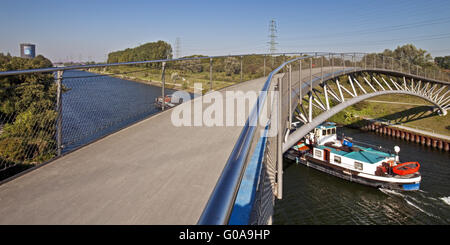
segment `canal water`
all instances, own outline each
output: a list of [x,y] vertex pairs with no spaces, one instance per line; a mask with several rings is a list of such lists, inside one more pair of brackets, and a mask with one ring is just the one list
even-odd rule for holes
[[366,143],[392,149],[396,145],[400,146],[401,150],[399,155],[402,162],[417,161],[421,164],[420,171],[422,175],[421,190],[413,192],[404,192],[373,188],[354,183],[341,179],[302,165],[293,164],[285,169],[283,181],[283,200],[277,200],[275,205],[274,224],[330,225],[349,224],[405,224],[409,225],[418,224],[450,224],[450,153],[433,149],[411,142],[407,142],[391,137],[379,135],[373,132],[365,132],[353,129],[341,128],[345,135]]
[[[62,102],[63,113],[62,114],[62,130],[63,152],[67,152],[76,148],[84,145],[159,112],[160,110],[154,106],[155,98],[161,95],[161,88],[137,82],[106,76],[100,76],[96,74],[84,71],[74,70],[64,72],[63,84],[67,90],[63,93]],[[164,94],[171,94],[176,90],[166,89]]]

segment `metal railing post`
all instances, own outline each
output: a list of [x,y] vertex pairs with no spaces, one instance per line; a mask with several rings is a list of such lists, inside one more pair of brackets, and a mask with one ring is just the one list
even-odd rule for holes
[[352,70],[356,71],[355,55],[355,52],[352,57],[353,68],[355,68]]
[[310,58],[310,81],[309,79],[310,83],[310,91],[312,91],[312,61],[313,63],[312,58]]
[[240,58],[240,67],[241,65],[240,72],[240,82],[243,82],[243,56],[240,56],[241,60]]
[[377,54],[374,55],[374,60],[373,69],[376,69],[376,62]]
[[162,88],[161,92],[162,96],[162,111],[164,111],[165,107],[165,68],[166,62],[162,62],[162,73],[161,78],[162,84]]
[[364,55],[364,68],[366,71],[367,67],[367,55],[368,54]]
[[289,74],[288,81],[288,101],[289,109],[288,107],[289,115],[289,129],[291,128],[292,122],[292,66],[290,63],[288,69]]
[[334,71],[334,54],[331,54],[331,72],[333,75]]
[[213,62],[213,61],[212,57],[211,59],[210,57],[210,91],[214,90],[213,89],[212,72]]
[[266,72],[266,55],[264,55],[264,60],[263,71],[263,75],[265,78]]
[[341,54],[342,59],[343,63],[343,67],[342,74],[346,73],[345,72],[345,66],[346,68],[345,63],[345,58],[344,54]]
[[63,71],[57,71],[57,75],[56,82],[57,87],[56,106],[57,115],[56,130],[57,152],[57,155],[60,156],[62,151],[62,89]]
[[302,60],[299,60],[299,103],[301,103],[302,99]]
[[324,58],[322,55],[321,60],[321,82],[323,82],[323,70]]
[[277,191],[276,195],[278,199],[282,199],[282,185],[283,163],[283,155],[282,151],[283,133],[284,126],[282,124],[282,92],[283,94],[282,82],[281,78],[278,78],[278,92],[277,119],[278,126],[277,143],[277,183],[276,181],[277,187]]

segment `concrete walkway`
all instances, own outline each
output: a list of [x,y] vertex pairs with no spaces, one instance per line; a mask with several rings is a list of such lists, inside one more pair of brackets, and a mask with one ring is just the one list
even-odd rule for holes
[[[171,122],[172,109],[158,114],[79,149],[52,162],[0,186],[0,224],[196,224],[220,175],[241,131],[242,126],[221,126],[174,127]],[[265,77],[232,86],[221,91],[260,91],[265,81]],[[204,102],[203,109],[209,106]],[[179,106],[186,106],[191,101]],[[314,69],[316,74],[320,69]],[[208,98],[209,94],[203,97]]]

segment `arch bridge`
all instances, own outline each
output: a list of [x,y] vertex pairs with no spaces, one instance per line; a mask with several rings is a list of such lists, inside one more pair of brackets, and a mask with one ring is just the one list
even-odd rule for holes
[[[46,149],[51,159],[19,175],[0,183],[0,224],[93,224],[141,223],[168,224],[270,224],[275,200],[283,197],[283,153],[315,127],[347,107],[375,96],[390,94],[405,94],[419,97],[433,104],[441,115],[446,115],[450,106],[448,74],[424,69],[401,60],[374,54],[352,53],[295,53],[294,58],[281,64],[266,77],[266,58],[275,55],[286,57],[286,54],[260,54],[264,67],[263,77],[244,82],[243,59],[257,54],[209,57],[200,57],[36,69],[19,71],[1,71],[0,77],[31,74],[55,72],[55,95],[48,98],[55,101],[40,106],[39,113],[55,115],[50,118],[39,117],[32,130],[18,131],[13,135],[6,135],[6,126],[0,125],[0,135],[11,138],[10,147],[21,153],[18,160],[12,155],[0,154],[0,172],[20,162],[32,162],[39,149]],[[209,67],[209,90],[213,91],[213,69],[215,64],[224,63],[228,60],[240,63],[240,83],[225,87],[219,87],[217,92],[236,91],[261,91],[255,103],[248,103],[252,107],[244,126],[228,127],[219,126],[177,127],[170,123],[172,109],[130,125],[71,151],[62,152],[67,144],[63,137],[63,114],[71,109],[74,117],[66,117],[65,122],[96,114],[101,119],[106,112],[119,116],[119,111],[109,110],[120,104],[127,104],[127,99],[102,104],[101,109],[91,108],[89,98],[103,97],[105,89],[93,85],[100,84],[111,86],[115,84],[103,75],[95,75],[86,83],[86,77],[63,77],[63,71],[136,65],[149,70],[152,64],[161,68],[161,93],[164,98],[166,65]],[[181,104],[179,108],[211,99],[213,93],[206,93],[191,101]],[[32,147],[24,148],[18,139],[33,143]],[[188,111],[194,118],[202,113],[201,109]],[[0,124],[15,121],[0,115]],[[81,94],[64,93],[67,87]],[[108,98],[119,97],[118,88]],[[86,130],[97,125],[91,124],[81,129]],[[174,142],[178,142],[177,147],[166,147]],[[62,98],[72,98],[72,105]],[[136,112],[129,106],[126,111]]]
[[[275,198],[281,199],[283,190],[283,154],[310,131],[334,115],[352,105],[376,96],[394,94],[403,94],[418,97],[434,105],[440,115],[446,115],[450,107],[449,82],[441,75],[424,71],[420,67],[391,58],[373,54],[355,53],[336,54],[332,53],[316,53],[311,55],[306,55],[287,61],[270,73],[265,83],[261,94],[245,126],[199,222],[201,224],[226,224],[232,216],[232,205],[226,206],[227,201],[222,193],[230,193],[230,200],[235,200],[240,194],[237,189],[242,180],[244,166],[250,165],[256,153],[262,166],[258,178],[252,213],[249,219],[250,224],[270,224],[272,215]],[[236,192],[223,192],[230,187],[230,183],[236,183]],[[264,111],[268,114],[268,120],[254,127],[262,118]]]

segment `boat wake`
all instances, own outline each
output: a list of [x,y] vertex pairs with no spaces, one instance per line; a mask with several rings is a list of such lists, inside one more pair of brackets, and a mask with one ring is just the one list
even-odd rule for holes
[[380,191],[387,195],[391,196],[393,195],[401,197],[405,197],[406,196],[401,193],[394,190],[382,188],[379,188]]
[[442,197],[438,199],[442,200],[445,204],[450,205],[450,196],[446,197]]
[[[442,220],[441,218],[426,211],[418,205],[426,206],[430,206],[431,204],[423,202],[413,197],[406,194],[403,194],[397,191],[388,189],[379,188],[380,191],[389,196],[394,197],[392,196],[398,197],[404,200],[407,204],[411,206],[430,217],[437,218],[435,219]],[[450,197],[443,197],[445,198],[440,198],[449,205],[450,205]],[[422,191],[422,193],[427,193],[423,191]]]

